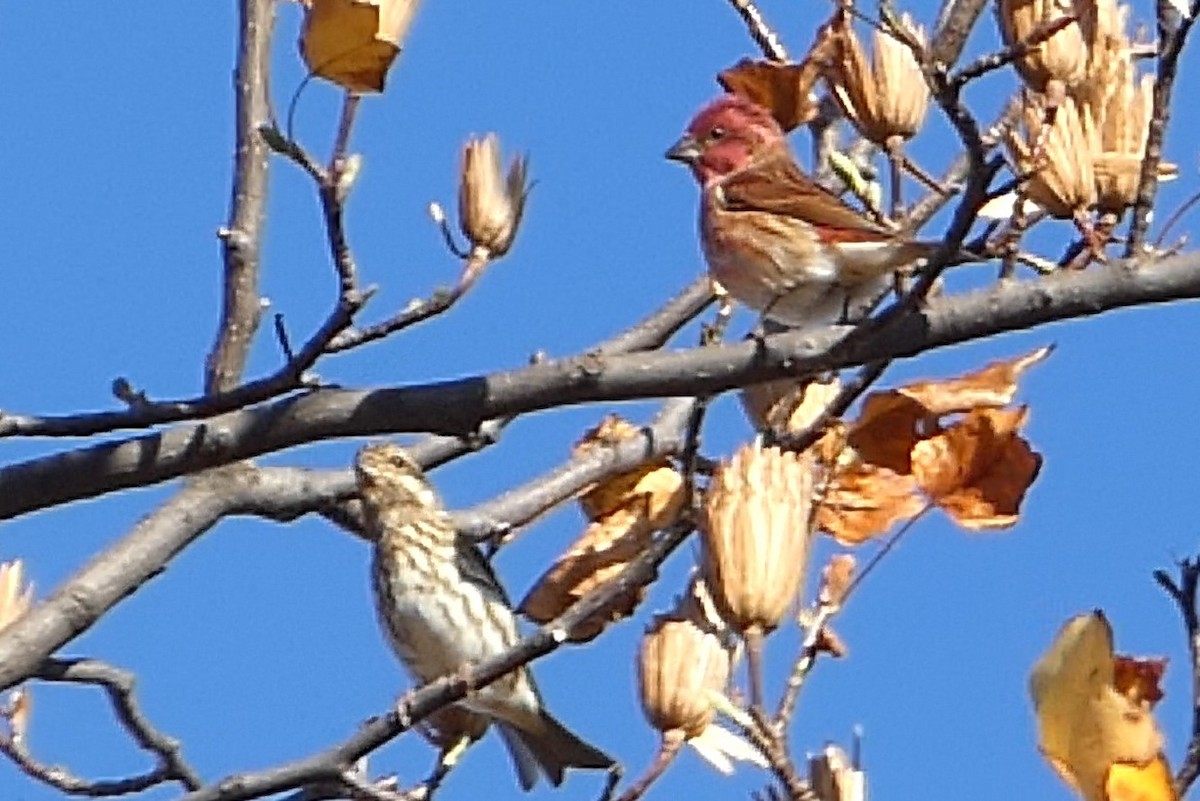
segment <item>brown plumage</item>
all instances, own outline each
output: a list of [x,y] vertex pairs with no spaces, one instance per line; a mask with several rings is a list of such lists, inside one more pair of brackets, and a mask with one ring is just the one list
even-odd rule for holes
[[892,272],[934,252],[936,244],[914,241],[906,235],[884,227],[812,181],[795,162],[780,126],[766,109],[736,95],[724,95],[701,110],[666,156],[688,164],[701,187],[700,236],[710,275],[738,301],[786,325],[826,324],[842,318],[844,311],[870,299],[887,289]]
[[[474,544],[458,536],[440,500],[417,464],[397,445],[381,444],[364,447],[356,459],[356,476],[369,532],[376,539],[373,562],[373,591],[380,623],[393,650],[418,682],[426,683],[503,652],[521,639],[512,607],[489,564]],[[461,702],[465,708],[493,719],[512,756],[522,788],[528,790],[537,782],[539,768],[555,786],[562,782],[566,767],[608,769],[614,760],[568,730],[546,711],[529,669],[522,668],[473,693]]]

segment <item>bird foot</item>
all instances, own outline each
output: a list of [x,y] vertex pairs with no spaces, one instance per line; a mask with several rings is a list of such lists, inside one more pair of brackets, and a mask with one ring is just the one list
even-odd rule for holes
[[398,719],[402,726],[407,728],[412,726],[414,722],[410,712],[413,698],[416,692],[415,687],[402,695],[396,700],[395,707],[395,711]]

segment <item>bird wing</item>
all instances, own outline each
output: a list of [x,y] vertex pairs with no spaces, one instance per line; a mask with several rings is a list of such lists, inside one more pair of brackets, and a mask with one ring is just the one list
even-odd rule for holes
[[489,600],[503,604],[511,609],[512,603],[489,562],[476,544],[460,534],[455,542],[458,559],[457,566],[464,579],[475,585]]
[[861,242],[883,241],[895,238],[896,233],[872,221],[862,212],[845,203],[841,198],[812,181],[796,164],[790,153],[780,153],[752,163],[744,169],[732,173],[719,183],[719,196],[728,211],[760,211],[792,218],[815,225],[821,240]]

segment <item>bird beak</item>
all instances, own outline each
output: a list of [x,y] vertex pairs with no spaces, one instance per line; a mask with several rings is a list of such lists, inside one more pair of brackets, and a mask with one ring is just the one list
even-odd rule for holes
[[695,138],[690,134],[684,134],[671,148],[666,151],[665,156],[667,159],[677,161],[689,165],[697,161],[701,156],[701,152],[699,144]]

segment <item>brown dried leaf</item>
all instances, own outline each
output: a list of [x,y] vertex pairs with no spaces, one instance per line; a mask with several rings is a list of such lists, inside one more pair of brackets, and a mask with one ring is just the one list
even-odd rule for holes
[[[656,518],[663,515],[676,500],[675,496],[681,484],[681,477],[671,466],[670,460],[666,457],[644,464],[634,470],[611,477],[589,489],[580,499],[581,507],[589,520],[596,521],[613,512],[636,503],[643,505],[647,514]],[[587,432],[573,451],[578,455],[597,447],[609,447],[638,434],[641,429],[616,415],[608,415],[595,427]]]
[[817,526],[845,545],[855,545],[883,534],[897,522],[913,517],[924,508],[926,502],[918,495],[916,482],[912,475],[903,475],[889,469],[865,462],[858,462],[838,472],[826,490],[816,514]]
[[817,421],[840,392],[841,382],[835,376],[827,381],[806,379],[800,380],[785,378],[744,387],[741,393],[742,404],[751,423],[759,430],[774,430],[795,433],[804,431]]
[[817,99],[813,90],[826,64],[836,52],[836,45],[828,23],[818,31],[816,39],[805,59],[799,63],[791,64],[743,59],[733,66],[719,73],[717,80],[726,91],[746,98],[768,109],[784,131],[788,132],[812,120],[817,115]]
[[303,58],[312,72],[352,92],[383,92],[388,70],[397,54],[419,6],[420,0],[305,0],[307,11],[299,45]]
[[864,401],[858,420],[852,424],[848,436],[848,443],[864,462],[904,475],[911,473],[911,450],[921,439],[940,430],[936,416],[930,413],[918,402],[895,390],[870,393]]
[[938,435],[917,443],[912,450],[913,475],[925,493],[960,525],[970,530],[992,529],[1009,527],[1017,521],[1020,502],[1040,470],[1042,458],[1017,432],[1027,419],[1027,409],[1023,407],[1014,410],[976,409]]
[[1160,756],[1163,738],[1150,714],[1118,691],[1114,684],[1115,668],[1111,628],[1101,611],[1072,618],[1057,635],[1054,642],[1034,667],[1030,679],[1030,689],[1039,726],[1040,747],[1043,753],[1059,773],[1079,791],[1086,801],[1104,801],[1111,768],[1118,763],[1146,766]]
[[1053,352],[1053,346],[1045,346],[1024,355],[1010,359],[993,362],[981,369],[957,378],[941,381],[924,381],[911,384],[896,390],[919,404],[931,414],[940,416],[987,407],[999,408],[1012,403],[1018,390],[1018,383],[1026,370],[1046,359]]
[[1160,684],[1168,662],[1167,658],[1139,658],[1117,655],[1115,659],[1114,684],[1118,691],[1135,703],[1151,708],[1165,696]]
[[[649,544],[654,532],[674,522],[684,505],[686,496],[682,476],[671,467],[647,465],[635,471],[610,479],[589,492],[581,501],[587,511],[597,515],[580,537],[542,576],[520,605],[521,610],[535,621],[546,622],[553,619],[594,588],[612,579]],[[593,617],[577,627],[571,639],[575,642],[585,642],[597,636],[608,624],[629,616],[644,596],[643,587],[610,608],[607,617]],[[600,426],[610,434],[626,422],[609,420]]]
[[822,571],[820,588],[818,596],[819,603],[826,606],[839,607],[852,583],[856,566],[856,559],[850,554],[841,553],[832,555]]

